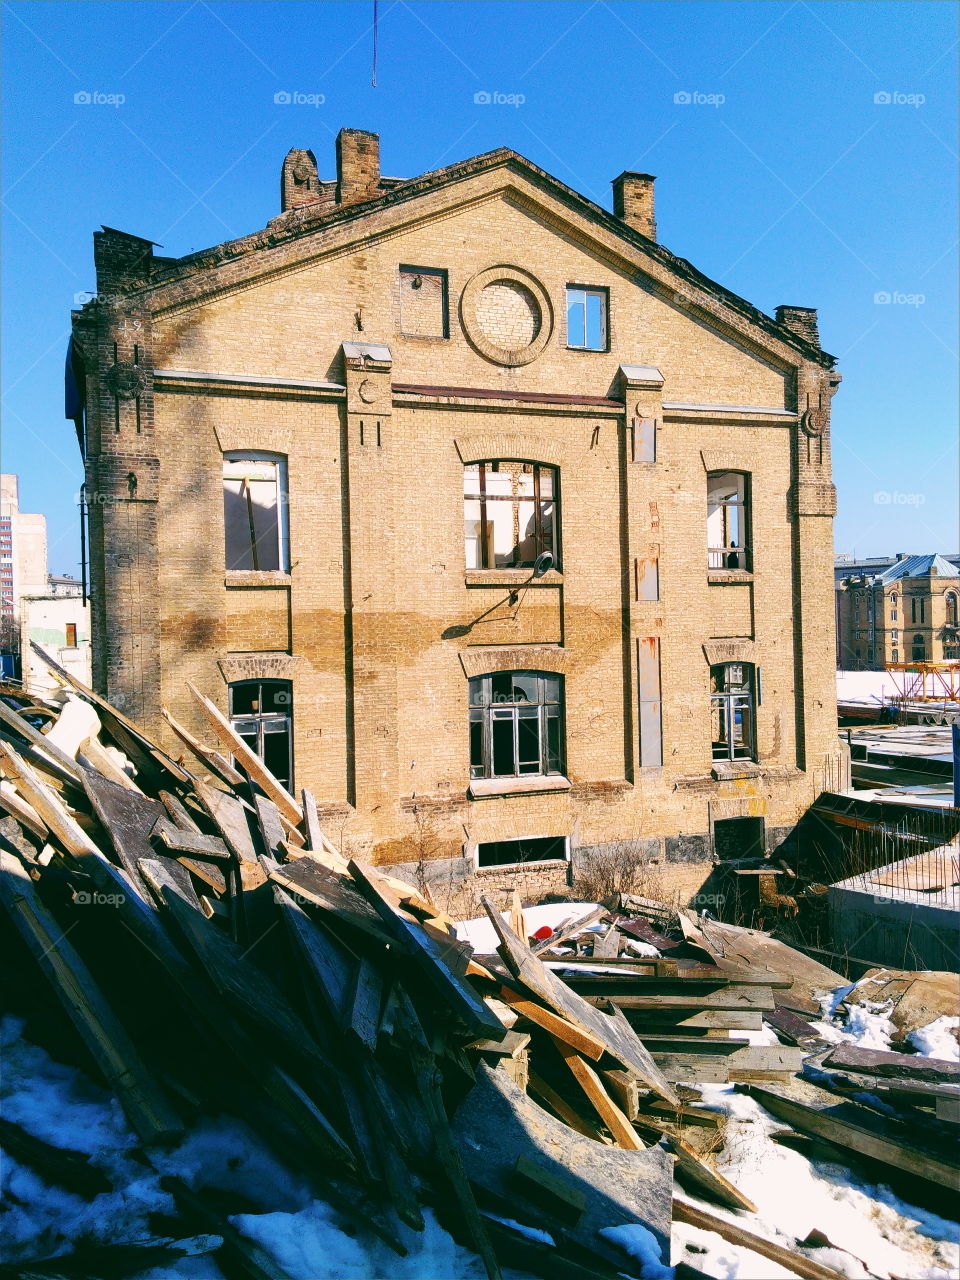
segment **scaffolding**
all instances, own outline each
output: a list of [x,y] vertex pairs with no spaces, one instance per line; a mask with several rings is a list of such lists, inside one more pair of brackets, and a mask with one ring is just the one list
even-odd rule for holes
[[894,701],[902,705],[908,702],[960,702],[960,662],[940,663],[887,663],[886,670],[894,679],[897,689]]

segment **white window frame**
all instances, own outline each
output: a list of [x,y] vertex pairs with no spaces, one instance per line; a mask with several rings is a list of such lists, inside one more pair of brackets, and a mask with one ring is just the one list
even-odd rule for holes
[[[227,473],[227,464],[245,462],[276,466],[278,547],[278,568],[267,572],[290,573],[290,563],[288,515],[289,499],[287,458],[284,454],[268,451],[225,451],[222,456],[222,484],[230,478]],[[264,571],[253,568],[233,569],[226,565],[227,572],[242,573]],[[226,563],[226,518],[224,514],[224,557]]]
[[[603,287],[568,284],[566,288],[565,303],[565,316],[567,347],[576,350],[599,352],[609,351],[609,291]],[[601,322],[600,345],[594,346],[587,343],[587,297],[596,297],[600,299]],[[573,341],[570,329],[570,312],[571,302],[581,301],[584,309],[583,342]]]

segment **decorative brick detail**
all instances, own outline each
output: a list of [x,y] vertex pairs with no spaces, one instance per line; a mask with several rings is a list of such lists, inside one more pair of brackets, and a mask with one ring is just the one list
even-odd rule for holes
[[468,678],[492,672],[527,669],[563,673],[568,670],[570,655],[562,649],[530,647],[462,651],[459,656],[464,673]]
[[217,664],[225,682],[231,684],[241,680],[260,679],[293,680],[302,660],[299,656],[274,653],[250,653],[231,655],[217,660]]
[[469,280],[461,295],[460,314],[464,331],[475,348],[488,359],[502,365],[517,366],[528,364],[540,356],[550,339],[553,327],[553,310],[549,295],[539,280],[528,272],[509,266],[496,266],[482,271]]

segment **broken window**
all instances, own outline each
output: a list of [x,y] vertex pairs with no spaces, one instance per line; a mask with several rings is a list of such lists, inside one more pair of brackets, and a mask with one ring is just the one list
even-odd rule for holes
[[726,663],[711,666],[712,755],[714,760],[754,759],[755,751],[754,696],[754,670],[749,663]]
[[567,289],[567,345],[571,348],[598,351],[607,351],[607,314],[608,294],[606,289],[569,285]]
[[554,566],[559,568],[559,471],[551,466],[518,461],[487,461],[467,465],[464,469],[464,531],[466,568],[531,568],[544,551],[554,556]]
[[447,338],[449,334],[448,315],[448,279],[446,270],[400,265],[400,312],[402,333],[409,335]]
[[708,488],[707,540],[708,541],[708,569],[749,569],[748,530],[749,509],[748,504],[748,477],[744,472],[727,471],[708,473]]
[[292,787],[293,766],[292,751],[292,688],[290,682],[281,680],[249,680],[231,684],[229,688],[229,707],[232,726],[249,748],[257,754],[277,780],[289,791]]
[[225,561],[227,570],[289,570],[286,528],[286,461],[281,455],[257,455],[245,453],[224,454],[223,466]]
[[480,843],[477,847],[477,867],[517,865],[533,862],[567,860],[567,837],[534,837],[528,838]]
[[534,671],[507,671],[472,678],[469,683],[471,759],[471,778],[543,776],[563,773],[563,735],[562,676]]

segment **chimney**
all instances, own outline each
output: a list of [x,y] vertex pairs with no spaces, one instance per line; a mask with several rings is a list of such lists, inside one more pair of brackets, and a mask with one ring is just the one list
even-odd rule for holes
[[626,171],[613,181],[614,214],[623,220],[627,225],[651,239],[656,240],[656,225],[654,213],[654,187],[655,177],[649,174]]
[[327,198],[320,184],[316,159],[312,151],[299,149],[291,149],[283,161],[281,180],[281,208],[283,212],[319,202]]
[[374,198],[379,194],[380,172],[379,147],[379,135],[368,131],[344,128],[339,131],[336,141],[337,175],[336,201],[340,205],[349,205]]
[[781,305],[776,308],[775,316],[777,324],[793,333],[809,344],[817,348],[821,346],[818,330],[816,309],[810,308],[786,305]]

